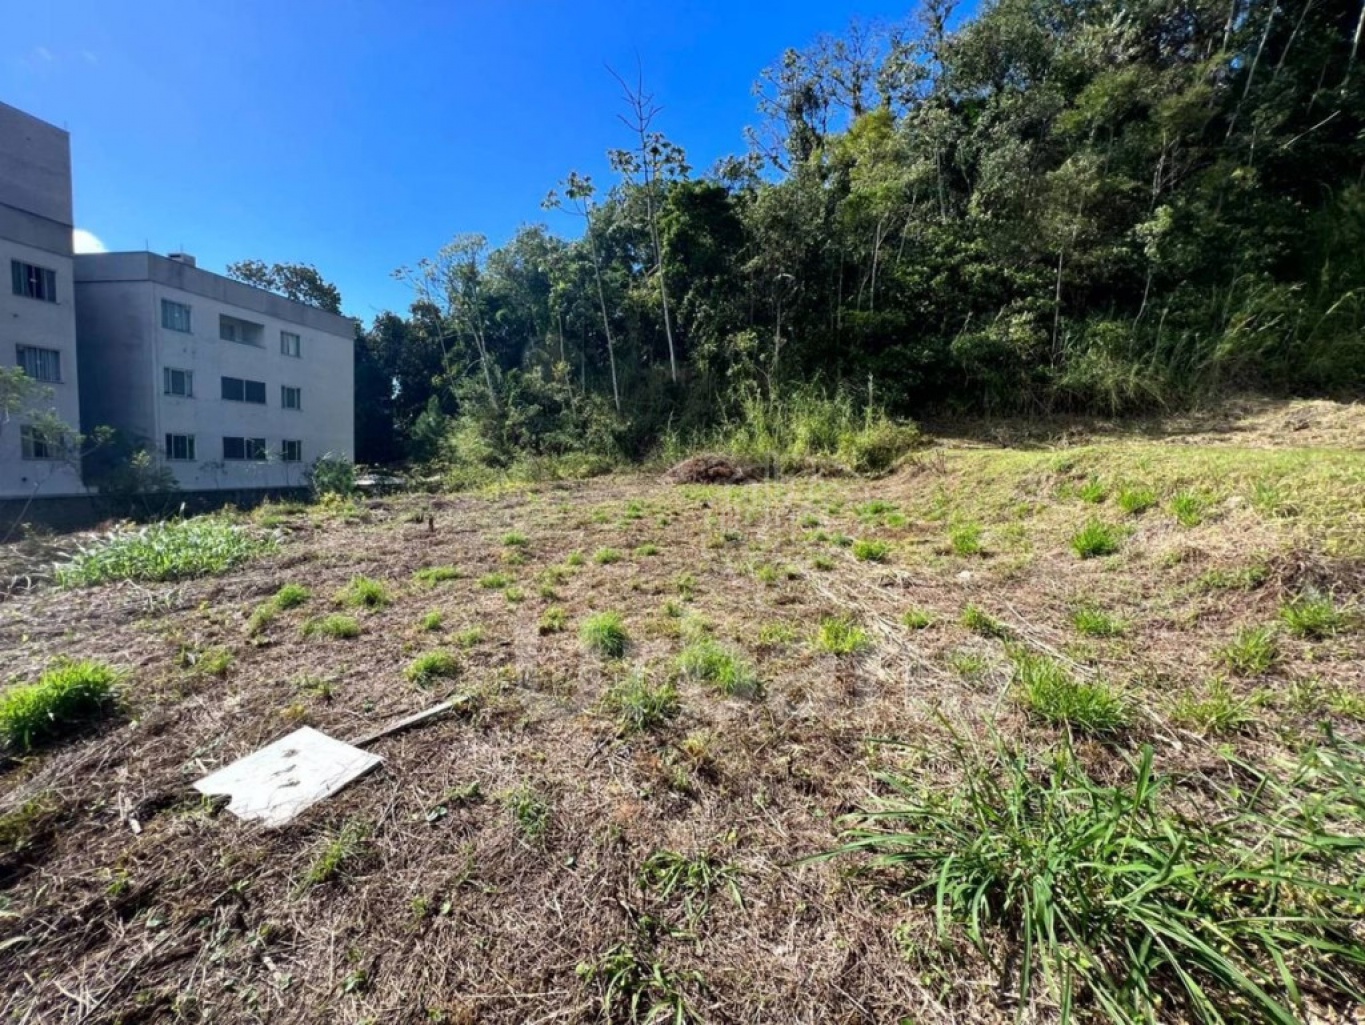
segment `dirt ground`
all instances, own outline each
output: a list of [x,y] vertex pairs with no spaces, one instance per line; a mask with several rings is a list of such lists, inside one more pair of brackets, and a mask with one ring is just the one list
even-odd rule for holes
[[[580,966],[632,966],[641,1019],[685,1005],[688,1020],[711,1022],[965,1022],[1014,1020],[1011,982],[959,937],[936,937],[931,906],[849,860],[802,862],[838,843],[840,820],[877,790],[875,772],[892,769],[951,785],[951,732],[983,742],[993,729],[1042,751],[1061,737],[1015,702],[1005,644],[962,625],[966,605],[987,610],[1023,645],[1120,685],[1143,712],[1131,732],[1088,749],[1092,764],[1118,774],[1139,745],[1152,744],[1164,769],[1214,772],[1226,752],[1268,763],[1297,748],[1325,721],[1359,739],[1365,714],[1365,642],[1357,628],[1317,642],[1282,634],[1277,664],[1252,680],[1228,676],[1216,653],[1243,627],[1275,623],[1285,600],[1311,589],[1359,611],[1365,575],[1365,468],[1359,415],[1310,405],[1312,439],[1297,446],[1218,434],[1219,445],[1101,434],[1010,449],[960,444],[927,452],[885,480],[793,480],[738,486],[675,486],[643,475],[466,496],[407,496],[299,510],[262,509],[243,522],[281,537],[279,552],[220,578],[63,591],[41,584],[0,601],[6,680],[31,679],[58,655],[99,658],[125,671],[123,711],[80,740],[0,765],[0,1022],[563,1022],[630,1021],[629,1006],[604,1007],[605,982]],[[454,693],[469,699],[460,713],[376,742],[383,767],[278,831],[242,822],[190,789],[194,780],[303,724],[350,739]],[[681,678],[679,715],[658,729],[623,736],[603,695],[632,671],[667,680],[687,639],[707,633],[749,660],[762,692],[734,698]],[[1183,723],[1174,708],[1221,677],[1256,709],[1253,721],[1215,737]],[[306,620],[339,610],[332,597],[358,574],[385,582],[393,602],[355,615],[362,633],[352,640],[303,635]],[[631,641],[620,661],[586,651],[578,629],[599,611],[620,612]],[[1067,543],[1076,526],[1095,516],[1126,531],[1118,555],[1080,560]],[[661,851],[705,859],[712,885],[668,890],[647,867]],[[849,617],[869,634],[868,651],[836,657],[813,642],[826,617]],[[249,615],[286,582],[307,586],[313,597],[250,636]],[[457,654],[459,675],[419,687],[402,672],[416,656],[436,648]],[[1070,617],[1081,606],[1103,608],[1125,624],[1120,637],[1081,637]],[[1122,483],[1147,483],[1160,500],[1138,516],[1115,507]],[[1169,503],[1186,490],[1200,495],[1201,522],[1182,526]],[[886,562],[859,561],[850,539],[885,540]],[[428,566],[457,566],[460,577],[429,585],[413,575]],[[982,552],[959,555],[952,538],[978,526]],[[227,668],[203,670],[220,648],[231,654]],[[913,609],[932,622],[916,630],[901,621]],[[550,608],[564,610],[564,629],[543,624]],[[1027,1017],[1049,1021],[1055,1009],[1040,1002]]]

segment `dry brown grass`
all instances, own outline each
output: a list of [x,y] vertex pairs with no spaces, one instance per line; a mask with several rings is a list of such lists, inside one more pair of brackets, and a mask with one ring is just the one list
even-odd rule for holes
[[[1274,623],[1280,603],[1310,581],[1358,609],[1362,554],[1314,543],[1326,535],[1301,516],[1261,513],[1234,483],[1203,526],[1183,529],[1164,510],[1143,513],[1119,556],[1080,561],[1066,537],[1097,509],[1066,492],[1091,466],[1058,465],[1052,456],[967,452],[927,457],[890,480],[766,483],[737,488],[677,487],[630,477],[488,495],[371,501],[352,523],[316,512],[289,517],[280,553],[220,579],[63,592],[39,587],[0,603],[0,642],[15,678],[33,675],[59,653],[126,667],[131,716],[65,748],[3,766],[0,816],[38,807],[25,841],[0,848],[0,1020],[38,1022],[187,1021],[588,1022],[601,1020],[600,993],[574,970],[623,943],[674,973],[697,1020],[720,1022],[1012,1021],[1014,1012],[995,972],[958,941],[939,947],[928,908],[906,904],[844,862],[794,864],[835,844],[838,817],[865,799],[878,768],[951,775],[944,723],[983,738],[990,725],[1039,749],[1059,737],[1015,706],[1004,645],[959,625],[971,602],[1009,627],[1017,643],[1124,686],[1141,718],[1127,744],[1151,741],[1164,768],[1214,771],[1221,743],[1256,761],[1296,747],[1324,716],[1351,737],[1362,733],[1349,703],[1306,705],[1304,682],[1365,702],[1359,629],[1316,643],[1281,636],[1282,658],[1268,678],[1228,684],[1238,696],[1256,695],[1256,721],[1235,736],[1205,739],[1169,721],[1173,703],[1220,673],[1216,653],[1240,627]],[[438,689],[472,695],[464,713],[378,742],[383,768],[275,833],[242,823],[192,794],[192,780],[306,722],[345,740],[434,700],[402,676],[414,656],[477,625],[484,636],[460,654],[464,672]],[[751,659],[764,685],[763,698],[729,697],[679,678],[680,714],[657,730],[621,736],[602,697],[627,672],[667,676],[684,643],[707,632]],[[359,574],[387,582],[393,604],[361,613],[358,640],[304,639],[298,625],[325,610],[322,597],[281,613],[253,639],[243,631],[253,609],[289,581],[330,596]],[[732,867],[744,903],[716,896],[700,918],[641,882],[646,860],[667,849]],[[583,618],[600,611],[622,612],[633,643],[620,665],[586,653],[576,637]],[[810,638],[826,616],[852,616],[874,641],[867,653],[842,658],[817,651]],[[182,646],[228,646],[236,656],[225,679],[192,675],[175,664]],[[365,830],[331,881],[303,885],[313,861],[351,823]],[[1071,623],[1082,600],[1125,620],[1123,636],[1087,639]],[[982,523],[987,556],[947,555],[948,522],[968,516]],[[650,544],[658,554],[566,568],[568,554]],[[877,537],[892,545],[887,564],[861,563],[834,536]],[[1172,447],[1135,442],[1158,489],[1179,485],[1161,463]],[[1254,563],[1265,568],[1250,588],[1209,587],[1210,570],[1234,572]],[[527,535],[527,563],[507,566],[499,540],[510,530]],[[494,571],[509,574],[526,597],[519,604],[477,582]],[[461,578],[423,587],[412,574],[429,565],[460,566]],[[567,610],[567,629],[542,633],[537,624],[551,604]],[[1097,771],[1121,771],[1111,749],[1089,746]],[[915,740],[918,755],[868,743],[879,736]],[[857,509],[876,498],[901,514],[860,519]],[[930,628],[909,630],[900,619],[912,607],[932,616]],[[1365,479],[1359,462],[1336,468],[1334,481]],[[445,614],[435,635],[416,625],[432,609]],[[435,507],[436,533],[406,515]],[[767,564],[800,570],[764,580],[754,570]],[[976,656],[980,672],[962,673],[960,653]],[[816,554],[833,559],[834,570],[811,570]],[[1099,450],[1096,466],[1131,457]]]

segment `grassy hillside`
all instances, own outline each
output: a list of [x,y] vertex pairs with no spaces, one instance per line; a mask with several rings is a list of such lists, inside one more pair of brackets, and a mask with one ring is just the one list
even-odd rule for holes
[[[468,495],[268,507],[239,522],[257,554],[213,577],[28,590],[0,603],[0,637],[11,685],[35,681],[62,656],[115,669],[117,706],[30,751],[12,747],[0,792],[0,1020],[592,1022],[597,1021],[1010,1021],[1021,998],[1047,1019],[1070,999],[1082,1014],[1209,1017],[1198,996],[1267,1021],[1274,1003],[1305,1016],[1348,1005],[1360,963],[1360,741],[1364,735],[1365,434],[1284,431],[1274,422],[1165,438],[1112,432],[1004,446],[960,438],[927,450],[885,479],[798,479],[735,487],[670,486],[642,476]],[[192,780],[304,723],[349,739],[452,693],[467,698],[459,715],[378,742],[385,767],[278,832],[242,823],[188,789]],[[1139,943],[1146,922],[1175,953]],[[1050,941],[1041,921],[1079,930]]]

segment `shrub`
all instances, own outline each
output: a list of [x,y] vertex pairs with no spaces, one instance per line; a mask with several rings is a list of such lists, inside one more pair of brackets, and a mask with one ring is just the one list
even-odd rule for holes
[[349,581],[345,588],[338,592],[335,598],[337,603],[345,606],[358,608],[377,609],[389,605],[392,599],[386,585],[380,581],[363,576],[356,576]]
[[304,623],[301,631],[304,637],[322,636],[337,639],[350,639],[359,636],[361,631],[358,622],[352,617],[339,614],[332,614],[323,617],[311,619]]
[[674,686],[666,681],[657,685],[651,684],[645,674],[636,672],[631,674],[608,689],[603,700],[603,707],[614,716],[621,734],[625,735],[654,729],[665,724],[677,715],[679,707],[678,695]]
[[355,464],[344,457],[333,456],[329,453],[315,460],[304,474],[304,482],[315,498],[330,496],[349,497],[357,492]]
[[276,550],[277,544],[271,539],[255,537],[242,528],[220,517],[201,517],[153,524],[135,531],[113,534],[80,549],[73,558],[56,569],[56,580],[63,587],[88,586],[117,580],[168,581],[223,573],[252,558]]
[[880,563],[887,561],[891,548],[889,543],[878,540],[858,540],[853,544],[852,551],[856,559],[860,561],[867,561]]
[[25,751],[72,735],[115,702],[115,686],[121,674],[99,661],[62,659],[56,662],[33,683],[13,686],[0,693],[0,740],[11,749]]
[[409,681],[423,687],[431,685],[438,679],[457,676],[462,669],[457,658],[449,652],[437,650],[424,653],[413,660],[404,670],[404,676]]
[[1256,676],[1266,673],[1279,659],[1278,641],[1272,627],[1247,628],[1241,629],[1229,644],[1218,651],[1218,657],[1228,670],[1239,676]]
[[1011,655],[1015,668],[1015,682],[1020,702],[1028,711],[1042,720],[1090,734],[1106,734],[1120,731],[1128,725],[1131,718],[1127,703],[1113,687],[1103,681],[1078,681],[1062,664],[1051,658],[1025,651],[1017,651]]
[[584,621],[580,630],[580,638],[588,649],[607,657],[618,658],[624,654],[629,639],[620,614],[613,612],[602,612],[590,616]]
[[942,943],[964,936],[990,961],[1006,944],[1021,955],[1019,963],[1006,962],[1001,985],[1017,986],[1022,1010],[1039,994],[1062,1007],[1062,1018],[1089,1010],[1116,1023],[1176,1020],[1222,1022],[1234,1007],[1237,1020],[1288,1022],[1301,1020],[1300,991],[1334,992],[1347,1002],[1355,1000],[1365,945],[1351,927],[1364,900],[1361,845],[1333,824],[1361,817],[1360,753],[1357,748],[1309,752],[1296,776],[1286,783],[1240,763],[1237,768],[1246,785],[1220,794],[1227,807],[1216,815],[1187,816],[1178,813],[1177,780],[1154,772],[1152,748],[1143,747],[1128,780],[1112,785],[1094,780],[1067,748],[1040,762],[997,741],[994,754],[983,756],[959,741],[952,755],[965,768],[963,777],[929,785],[894,773],[879,777],[893,794],[854,819],[843,846],[823,857],[870,852],[875,867],[904,874],[908,892],[933,902]]
[[756,696],[762,692],[761,684],[753,668],[741,657],[713,640],[703,639],[689,644],[677,657],[677,668],[687,677],[714,687],[729,696],[741,695]]
[[816,648],[837,656],[855,655],[871,648],[871,643],[865,631],[847,617],[823,618],[816,636]]
[[1323,639],[1334,635],[1347,625],[1347,617],[1328,596],[1312,594],[1298,596],[1280,608],[1280,619],[1295,636],[1308,639]]
[[1121,621],[1096,608],[1089,606],[1083,606],[1072,612],[1072,622],[1077,631],[1085,636],[1098,637],[1114,637],[1123,635],[1125,627]]
[[1110,555],[1119,551],[1123,535],[1118,529],[1098,520],[1090,520],[1071,538],[1070,545],[1080,558],[1085,559]]

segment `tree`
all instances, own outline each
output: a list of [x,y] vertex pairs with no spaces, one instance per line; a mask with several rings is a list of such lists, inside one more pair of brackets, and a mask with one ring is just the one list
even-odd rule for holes
[[245,283],[336,314],[341,314],[342,297],[336,286],[325,280],[317,269],[310,264],[276,263],[268,265],[259,260],[249,259],[229,264],[226,269],[227,276]]

